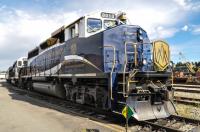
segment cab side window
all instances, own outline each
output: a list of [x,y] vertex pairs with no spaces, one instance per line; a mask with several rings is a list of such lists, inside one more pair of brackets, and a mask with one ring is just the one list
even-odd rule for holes
[[18,66],[22,66],[22,61],[18,61]]
[[112,28],[116,26],[117,26],[117,21],[113,20],[104,20],[104,29],[107,29]]
[[87,32],[90,33],[95,32],[99,30],[101,30],[102,26],[102,21],[99,19],[92,18],[88,18],[87,21]]
[[70,28],[71,32],[71,38],[74,38],[75,36],[75,26],[74,26]]

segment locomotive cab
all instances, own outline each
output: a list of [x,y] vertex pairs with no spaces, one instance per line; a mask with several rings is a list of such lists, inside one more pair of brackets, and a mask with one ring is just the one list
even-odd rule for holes
[[63,41],[66,41],[75,37],[86,38],[92,35],[94,35],[103,31],[114,27],[121,24],[125,24],[121,21],[124,21],[125,22],[124,18],[119,18],[122,16],[121,14],[125,15],[122,13],[119,15],[112,13],[100,12],[102,13],[96,12],[98,13],[92,13],[88,15],[81,17],[67,26],[63,26],[52,33],[51,36],[53,38],[59,38],[62,36],[64,37]]

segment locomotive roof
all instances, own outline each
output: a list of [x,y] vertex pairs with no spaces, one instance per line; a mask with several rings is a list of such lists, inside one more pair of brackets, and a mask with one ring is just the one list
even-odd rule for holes
[[[88,32],[87,25],[89,19],[95,19],[103,21],[107,20],[112,21],[118,25],[119,23],[121,24],[125,24],[123,20],[124,20],[127,18],[122,16],[127,15],[123,12],[114,13],[104,12],[94,12],[87,15],[82,16],[77,19],[71,23],[67,25],[64,25],[59,28],[53,32],[51,33],[51,37],[50,37],[41,43],[36,47],[30,51],[28,53],[28,59],[33,57],[49,47],[57,43],[63,43],[63,42],[68,40],[71,38],[72,38],[78,34],[79,37],[88,37],[102,31],[110,29],[103,26],[100,27],[102,28],[94,32]],[[75,35],[73,37],[72,32],[72,28],[74,28]],[[113,23],[112,24],[113,26]],[[111,26],[110,27],[111,29]]]
[[28,52],[29,53],[30,53],[39,49],[38,45],[37,47],[36,47]]
[[51,36],[54,36],[66,28],[70,27],[71,26],[79,21],[85,17],[83,16],[81,17],[80,17],[71,23],[67,25],[64,25],[59,28],[53,32],[52,31]]

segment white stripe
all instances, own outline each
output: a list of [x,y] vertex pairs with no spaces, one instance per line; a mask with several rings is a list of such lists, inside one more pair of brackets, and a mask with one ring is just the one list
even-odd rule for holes
[[[100,69],[93,64],[91,62],[84,58],[80,56],[76,55],[71,55],[67,56],[64,56],[64,61],[61,63],[60,63],[52,68],[43,72],[38,73],[35,75],[34,73],[33,76],[46,76],[51,74],[52,76],[57,73],[60,69],[63,63],[64,64],[69,62],[80,61],[86,63],[94,67],[100,71],[102,70]],[[61,74],[59,75],[68,76],[96,76],[96,73],[88,73],[90,74],[86,73],[88,74],[73,74],[75,75],[69,74]]]

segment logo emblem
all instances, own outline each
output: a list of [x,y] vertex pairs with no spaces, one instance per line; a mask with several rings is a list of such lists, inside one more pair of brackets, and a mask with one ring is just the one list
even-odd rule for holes
[[169,46],[166,42],[159,40],[158,41],[154,41],[153,44],[153,59],[155,66],[156,70],[160,71],[164,71],[166,69],[170,62],[170,59]]

